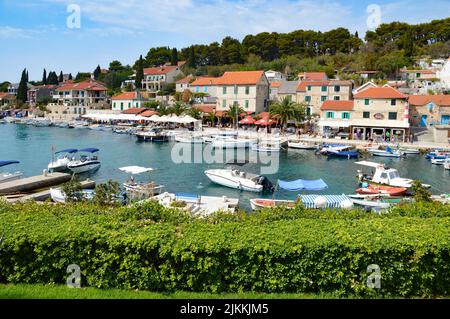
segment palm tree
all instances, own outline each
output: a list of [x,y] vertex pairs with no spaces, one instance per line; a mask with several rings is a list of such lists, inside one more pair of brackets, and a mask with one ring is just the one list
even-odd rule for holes
[[214,127],[215,126],[216,118],[215,112],[214,111],[210,113],[209,114],[207,118],[211,123],[211,127]]
[[239,104],[235,103],[236,104],[231,105],[227,111],[225,111],[225,114],[231,118],[233,123],[234,127],[237,128],[239,118],[242,113],[245,113],[245,111]]
[[202,115],[200,111],[196,108],[194,107],[190,107],[192,108],[187,109],[185,113],[190,116],[198,120],[201,119]]
[[170,108],[170,113],[174,114],[178,116],[179,116],[185,112],[187,108],[185,104],[178,102],[177,102],[171,107]]
[[294,120],[300,122],[304,121],[306,117],[306,107],[304,104],[300,104],[293,102],[290,98],[286,97],[280,102],[279,101],[272,104],[269,109],[271,117],[278,119],[281,126],[283,130],[287,127],[288,120]]
[[169,108],[165,105],[159,105],[157,109],[158,113],[162,116],[171,114],[170,108]]

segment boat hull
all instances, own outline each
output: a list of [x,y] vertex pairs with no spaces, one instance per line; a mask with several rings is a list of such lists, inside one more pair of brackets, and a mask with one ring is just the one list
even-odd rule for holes
[[71,171],[76,174],[79,174],[93,171],[97,170],[101,167],[101,163],[98,161],[91,161],[93,162],[83,163],[69,163],[67,166],[67,168]]
[[367,187],[360,188],[356,190],[356,193],[363,195],[375,195],[380,194],[392,196],[402,196],[407,192],[407,188],[399,187],[381,186],[383,185],[377,186],[379,185],[370,185]]
[[205,175],[213,182],[220,185],[231,188],[245,191],[256,192],[263,192],[263,186],[255,183],[249,180],[242,178],[233,178],[232,176],[228,176],[219,172],[221,171],[215,170],[208,170],[210,171],[205,171]]
[[305,143],[302,143],[288,142],[288,148],[298,149],[311,150],[316,150],[318,147],[314,145],[310,145]]
[[0,184],[3,183],[9,182],[21,179],[23,176],[24,175],[20,172],[15,172],[17,173],[12,173],[0,174]]

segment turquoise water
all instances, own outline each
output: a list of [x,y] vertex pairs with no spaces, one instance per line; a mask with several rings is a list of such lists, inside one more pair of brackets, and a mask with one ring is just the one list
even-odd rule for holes
[[[54,127],[38,127],[3,123],[0,127],[0,160],[20,160],[20,165],[10,166],[9,170],[20,170],[27,176],[42,174],[52,157],[52,146],[56,149],[96,147],[101,150],[99,154],[103,166],[90,177],[100,183],[110,179],[123,182],[130,177],[117,169],[121,167],[135,165],[155,168],[151,175],[151,179],[166,186],[167,191],[178,193],[192,193],[204,195],[233,197],[240,199],[240,206],[245,209],[250,209],[249,199],[262,196],[256,193],[242,192],[213,184],[204,174],[205,169],[222,168],[224,164],[175,164],[171,159],[173,142],[158,144],[137,142],[135,136],[123,135],[86,129],[66,129]],[[322,178],[330,188],[316,194],[352,194],[357,187],[356,174],[358,166],[354,164],[357,160],[337,159],[329,159],[325,156],[315,155],[313,151],[294,150],[290,149],[279,154],[280,168],[276,174],[266,175],[274,183],[279,179],[287,180],[302,179],[315,179]],[[421,155],[410,155],[405,159],[399,159],[368,157],[370,161],[384,163],[388,166],[398,168],[401,177],[418,179],[433,186],[432,192],[437,194],[450,192],[450,173],[441,166],[433,165]],[[295,199],[296,193],[278,191],[275,197],[285,199]],[[244,167],[246,171],[259,174],[260,164],[249,164]],[[145,179],[150,177],[144,175],[139,178]]]

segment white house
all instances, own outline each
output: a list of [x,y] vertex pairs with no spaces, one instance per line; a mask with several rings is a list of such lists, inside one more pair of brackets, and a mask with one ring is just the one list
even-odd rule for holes
[[450,90],[450,57],[445,63],[440,71],[437,72],[437,76],[440,80],[442,87],[445,90]]
[[270,71],[266,71],[265,74],[269,82],[280,82],[288,79],[286,75],[282,73],[277,71],[269,70]]
[[182,75],[181,66],[177,65],[178,66],[165,66],[149,68],[144,68],[144,75],[143,86],[147,91],[155,93],[161,90],[165,85],[175,83],[175,78],[181,74]]
[[127,110],[131,108],[139,108],[143,107],[145,101],[142,97],[140,93],[140,92],[135,91],[137,92],[124,92],[116,96],[112,97],[112,110],[115,111],[122,111]]

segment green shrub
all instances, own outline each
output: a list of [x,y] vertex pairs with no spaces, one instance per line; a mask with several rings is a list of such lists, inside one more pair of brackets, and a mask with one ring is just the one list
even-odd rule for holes
[[[85,203],[60,206],[29,203],[13,205],[0,203],[0,227],[5,233],[0,254],[0,283],[65,283],[67,276],[66,269],[69,264],[77,264],[82,268],[82,285],[103,288],[138,289],[156,291],[236,292],[247,291],[273,293],[284,292],[297,292],[308,293],[333,292],[339,295],[378,296],[433,296],[450,294],[450,217],[436,217],[435,206],[401,206],[393,215],[381,216],[359,212],[311,211],[303,208],[291,211],[272,210],[246,216],[241,213],[236,220],[220,213],[211,219],[195,219],[177,210],[165,209],[153,201],[141,205],[106,209]],[[367,267],[372,263],[381,267],[381,289],[368,289],[367,284]],[[401,216],[408,207],[413,207],[415,217]],[[420,208],[432,210],[424,219],[417,212]]]

